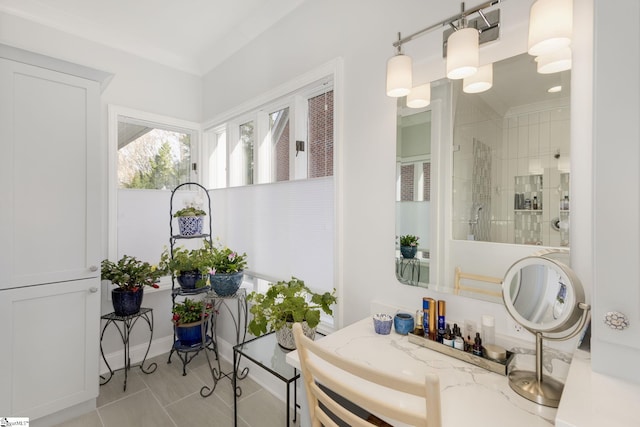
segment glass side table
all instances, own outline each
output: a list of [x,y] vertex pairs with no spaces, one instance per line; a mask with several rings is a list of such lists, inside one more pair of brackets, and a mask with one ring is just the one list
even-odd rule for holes
[[[139,366],[141,371],[146,374],[152,374],[156,369],[158,364],[152,363],[147,368],[143,367],[151,345],[153,334],[153,310],[150,308],[141,308],[139,312],[128,316],[118,316],[114,312],[101,316],[101,320],[106,320],[100,335],[100,349],[102,357],[109,371],[109,375],[107,379],[101,375],[101,379],[100,386],[109,382],[113,376],[115,371],[123,369],[125,373],[124,382],[124,391],[126,391],[127,384],[128,372],[132,368],[130,357],[129,345],[130,343],[130,333],[137,322],[141,319],[146,323],[149,328],[150,334],[149,340],[145,354],[141,363],[133,366]],[[116,327],[121,337],[124,348],[124,367],[116,370],[112,370],[104,354],[102,342],[106,329],[112,324]]]
[[[242,390],[237,384],[237,380],[246,377],[248,366],[238,373],[240,357],[244,357],[252,361],[259,367],[264,369],[282,381],[286,383],[287,427],[290,426],[290,400],[291,396],[290,389],[291,383],[293,383],[294,389],[294,407],[293,422],[296,422],[297,415],[296,411],[299,406],[297,402],[297,384],[296,380],[300,377],[300,372],[286,362],[286,355],[291,351],[280,347],[277,342],[275,332],[269,333],[237,345],[233,347],[234,357],[234,374],[233,378],[234,396],[234,426],[237,426],[237,400],[242,394]],[[325,335],[316,331],[316,339]]]

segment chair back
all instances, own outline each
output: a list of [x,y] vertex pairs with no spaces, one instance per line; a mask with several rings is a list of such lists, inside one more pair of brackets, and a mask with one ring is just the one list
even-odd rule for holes
[[363,364],[339,356],[303,335],[301,326],[296,322],[293,329],[313,427],[325,426],[338,427],[342,425],[366,427],[379,424],[373,423],[362,417],[362,413],[373,415],[389,421],[418,426],[441,427],[440,387],[438,375],[428,374],[423,378],[404,377],[381,372]]

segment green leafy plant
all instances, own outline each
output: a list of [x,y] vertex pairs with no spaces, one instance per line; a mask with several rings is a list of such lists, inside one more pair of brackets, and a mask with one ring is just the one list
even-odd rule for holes
[[206,212],[205,211],[194,206],[188,206],[175,212],[173,216],[175,217],[196,216],[206,216]]
[[321,310],[328,315],[332,315],[331,305],[336,303],[335,289],[331,292],[326,292],[322,294],[314,293],[306,286],[302,280],[293,277],[289,282],[281,281],[270,285],[269,289],[263,294],[254,291],[248,295],[247,300],[252,303],[250,311],[253,316],[247,327],[254,336],[259,336],[269,331],[281,329],[288,322],[301,322],[306,321],[310,328],[315,328],[320,322]]
[[[176,325],[187,324],[197,322],[204,318],[208,317],[209,313],[205,311],[205,303],[201,300],[190,300],[188,297],[182,302],[176,303],[172,310],[173,315],[172,320]],[[206,303],[206,309],[210,310],[212,307],[211,303]]]
[[419,237],[412,235],[404,235],[400,237],[400,245],[403,246],[417,246],[419,238]]
[[121,289],[136,292],[144,286],[159,287],[157,283],[162,276],[167,273],[161,268],[139,260],[132,256],[124,255],[121,259],[115,262],[106,259],[101,262],[101,280],[108,280]]
[[199,272],[206,276],[212,266],[212,260],[210,252],[207,247],[189,250],[181,246],[173,249],[173,258],[170,254],[169,250],[166,246],[161,255],[159,266],[163,269],[176,275],[187,272]]
[[241,271],[245,269],[247,264],[246,257],[247,259],[247,253],[239,254],[225,246],[215,246],[211,245],[207,242],[205,242],[205,246],[210,252],[210,263],[211,269],[210,274],[225,273],[233,273]]

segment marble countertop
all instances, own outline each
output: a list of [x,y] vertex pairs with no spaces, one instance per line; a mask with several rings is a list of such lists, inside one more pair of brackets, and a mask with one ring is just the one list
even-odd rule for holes
[[[511,390],[506,376],[494,373],[440,353],[409,342],[407,336],[400,335],[393,331],[388,335],[379,335],[374,332],[371,318],[366,318],[327,336],[318,341],[341,356],[360,361],[365,364],[384,370],[394,372],[399,376],[422,376],[426,373],[434,373],[439,376],[441,389],[442,419],[444,427],[465,427],[471,425],[475,427],[553,426],[557,410],[536,404],[521,397]],[[296,351],[287,354],[287,363],[299,368],[299,359]],[[398,402],[403,405],[407,402]]]

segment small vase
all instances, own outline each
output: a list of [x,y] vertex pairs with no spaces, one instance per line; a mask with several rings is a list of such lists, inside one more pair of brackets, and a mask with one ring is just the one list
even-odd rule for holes
[[242,282],[243,276],[243,270],[238,272],[228,273],[221,273],[211,274],[210,277],[211,286],[213,290],[217,295],[222,296],[230,296],[235,294],[239,288]]
[[[287,324],[280,329],[276,330],[276,338],[279,345],[285,349],[290,350],[295,350],[296,348],[295,341],[292,330],[293,322],[287,322]],[[310,328],[305,320],[301,324],[304,335],[312,340],[315,338],[316,328]]]
[[416,246],[401,246],[400,248],[403,258],[410,259],[414,258],[416,256],[418,247]]
[[203,216],[184,216],[182,217],[178,217],[178,222],[180,235],[187,236],[199,235],[202,234],[203,226]]
[[188,271],[186,272],[182,272],[177,276],[177,280],[183,290],[187,291],[191,291],[204,286],[198,286],[198,282],[202,282],[204,275],[198,271]]
[[193,346],[202,343],[202,321],[192,322],[193,323],[175,325],[176,336],[178,340],[182,346]]
[[128,316],[139,313],[143,297],[143,287],[140,287],[136,292],[119,288],[112,289],[112,302],[115,314],[118,316]]

